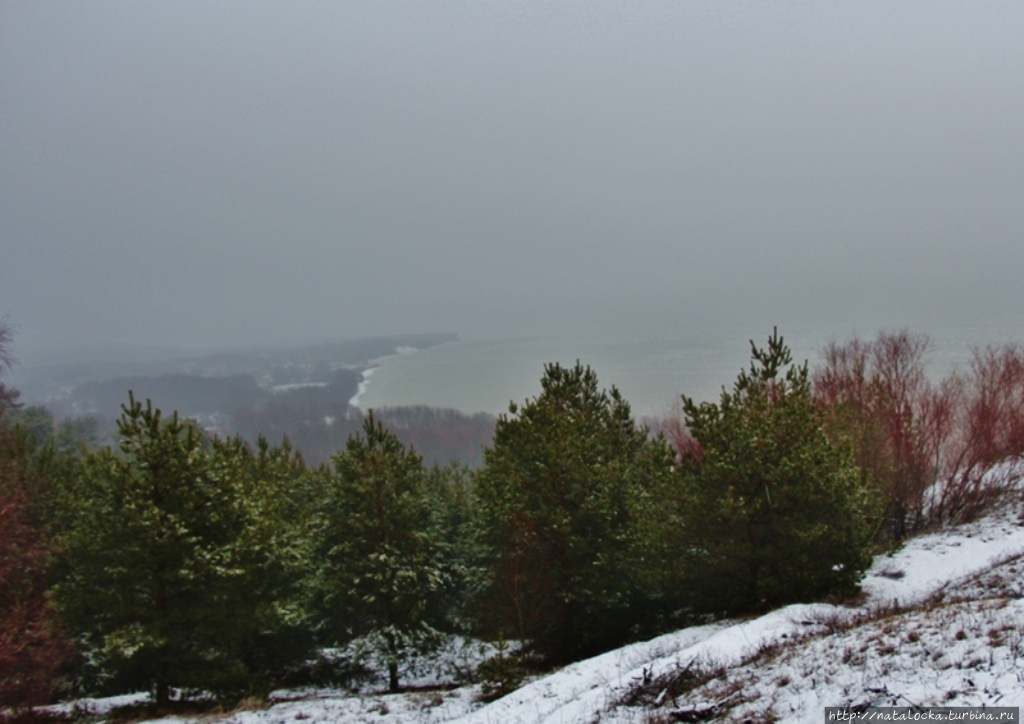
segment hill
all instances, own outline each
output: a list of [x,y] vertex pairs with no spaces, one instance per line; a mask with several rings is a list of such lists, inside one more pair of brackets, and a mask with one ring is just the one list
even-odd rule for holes
[[[825,706],[1017,706],[1024,702],[1024,678],[1020,674],[1024,651],[1024,512],[1019,492],[1003,507],[978,522],[925,535],[907,542],[899,551],[877,557],[863,581],[864,600],[844,605],[822,603],[791,605],[756,618],[723,621],[689,628],[581,661],[534,680],[504,698],[485,705],[478,702],[479,684],[453,687],[454,659],[434,661],[415,680],[416,690],[385,696],[373,684],[358,693],[330,690],[277,692],[269,708],[235,712],[201,719],[250,724],[296,720],[362,722],[449,722],[473,723],[733,721],[822,722]],[[131,700],[124,699],[81,702],[77,706],[101,713]],[[160,721],[200,721],[173,716]]]

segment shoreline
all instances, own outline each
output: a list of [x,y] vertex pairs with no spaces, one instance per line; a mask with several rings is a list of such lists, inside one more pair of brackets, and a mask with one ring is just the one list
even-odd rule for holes
[[394,357],[409,355],[421,351],[420,348],[409,346],[398,346],[392,354],[382,356],[371,360],[364,366],[356,369],[361,369],[361,379],[357,386],[356,392],[348,401],[348,406],[363,410],[360,406],[360,400],[365,394],[369,387],[372,375],[382,364],[387,359]]
[[[636,419],[678,417],[679,395],[684,393],[700,401],[714,401],[749,362],[749,342],[741,342],[743,335],[725,335],[716,330],[695,330],[689,337],[652,339],[648,341],[607,341],[599,339],[538,339],[471,341],[413,350],[407,349],[368,362],[351,404],[360,409],[418,405],[456,410],[470,415],[482,412],[496,416],[507,412],[509,401],[527,400],[538,393],[544,365],[556,360],[566,365],[577,359],[596,370],[604,388],[616,386],[627,400]],[[953,368],[970,366],[972,347],[988,337],[994,345],[1008,338],[1020,338],[1012,328],[1000,334],[991,333],[983,324],[973,328],[953,324],[914,333],[927,335],[933,342],[924,360],[930,374],[942,377]],[[836,335],[823,328],[797,327],[784,336],[796,360],[807,361],[813,367],[821,363],[821,350],[832,340],[872,339],[874,335]],[[402,360],[389,359],[413,352],[430,352],[414,359]]]
[[361,370],[361,379],[357,386],[356,392],[348,401],[348,406],[359,408],[359,400],[365,393],[368,388],[372,373],[380,366],[375,364],[372,366],[367,366]]

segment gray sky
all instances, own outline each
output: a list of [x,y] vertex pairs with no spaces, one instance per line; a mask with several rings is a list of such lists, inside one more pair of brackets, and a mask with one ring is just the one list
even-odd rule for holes
[[16,326],[16,351],[86,343],[207,347],[444,330],[469,338],[533,335],[674,335],[713,319],[779,323],[809,316],[818,322],[911,325],[933,318],[1019,318],[1024,308],[1024,2],[867,1],[843,2],[547,2],[61,2],[0,1],[0,313]]

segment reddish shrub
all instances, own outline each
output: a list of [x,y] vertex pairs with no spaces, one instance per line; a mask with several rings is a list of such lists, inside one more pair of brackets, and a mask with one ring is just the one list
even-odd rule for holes
[[832,343],[825,349],[823,365],[816,370],[813,378],[816,397],[836,411],[835,418],[853,439],[858,466],[881,487],[887,500],[880,533],[883,539],[901,539],[925,526],[924,494],[936,479],[938,455],[947,422],[944,415],[949,403],[946,390],[937,388],[927,378],[924,361],[931,344],[926,336],[902,332],[881,333],[871,343],[856,339],[841,345]]
[[[0,708],[29,706],[45,702],[49,699],[57,671],[70,651],[70,645],[59,631],[46,597],[45,566],[48,553],[41,534],[29,515],[30,494],[41,489],[40,482],[27,472],[25,440],[6,426],[5,411],[16,402],[17,392],[0,384]],[[0,322],[0,374],[11,362],[8,351],[9,328]]]
[[667,440],[676,454],[676,461],[679,462],[683,457],[692,456],[698,461],[702,460],[703,452],[699,442],[692,434],[686,424],[681,408],[677,403],[675,413],[658,418],[647,418],[643,421],[653,435],[661,434]]
[[11,707],[28,706],[48,702],[56,673],[69,651],[69,644],[59,631],[46,598],[44,575],[46,551],[39,534],[30,523],[24,503],[5,486],[0,485],[0,706]]
[[957,522],[975,518],[999,498],[1017,478],[1017,467],[1008,463],[1024,454],[1024,351],[1016,345],[999,348],[990,347],[975,351],[968,373],[952,375],[946,384],[957,389],[958,406],[953,415],[952,429],[942,450],[940,482],[935,488],[931,508],[933,517],[941,521]]
[[926,336],[903,331],[879,334],[874,341],[852,340],[843,344],[829,344],[813,377],[816,398],[833,408],[835,421],[853,439],[858,466],[881,487],[887,504],[879,535],[883,540],[899,540],[935,523],[964,521],[975,517],[993,503],[1010,481],[1010,467],[1002,475],[993,469],[1002,462],[1024,453],[1024,352],[1016,346],[976,351],[968,373],[956,371],[937,383],[929,379],[924,361],[931,344]]

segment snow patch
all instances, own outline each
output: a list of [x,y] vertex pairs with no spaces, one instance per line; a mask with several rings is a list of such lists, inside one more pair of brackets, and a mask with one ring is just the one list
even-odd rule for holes
[[328,386],[328,382],[306,382],[302,383],[293,383],[277,385],[271,387],[269,391],[273,394],[277,394],[297,390],[309,388],[324,388]]

